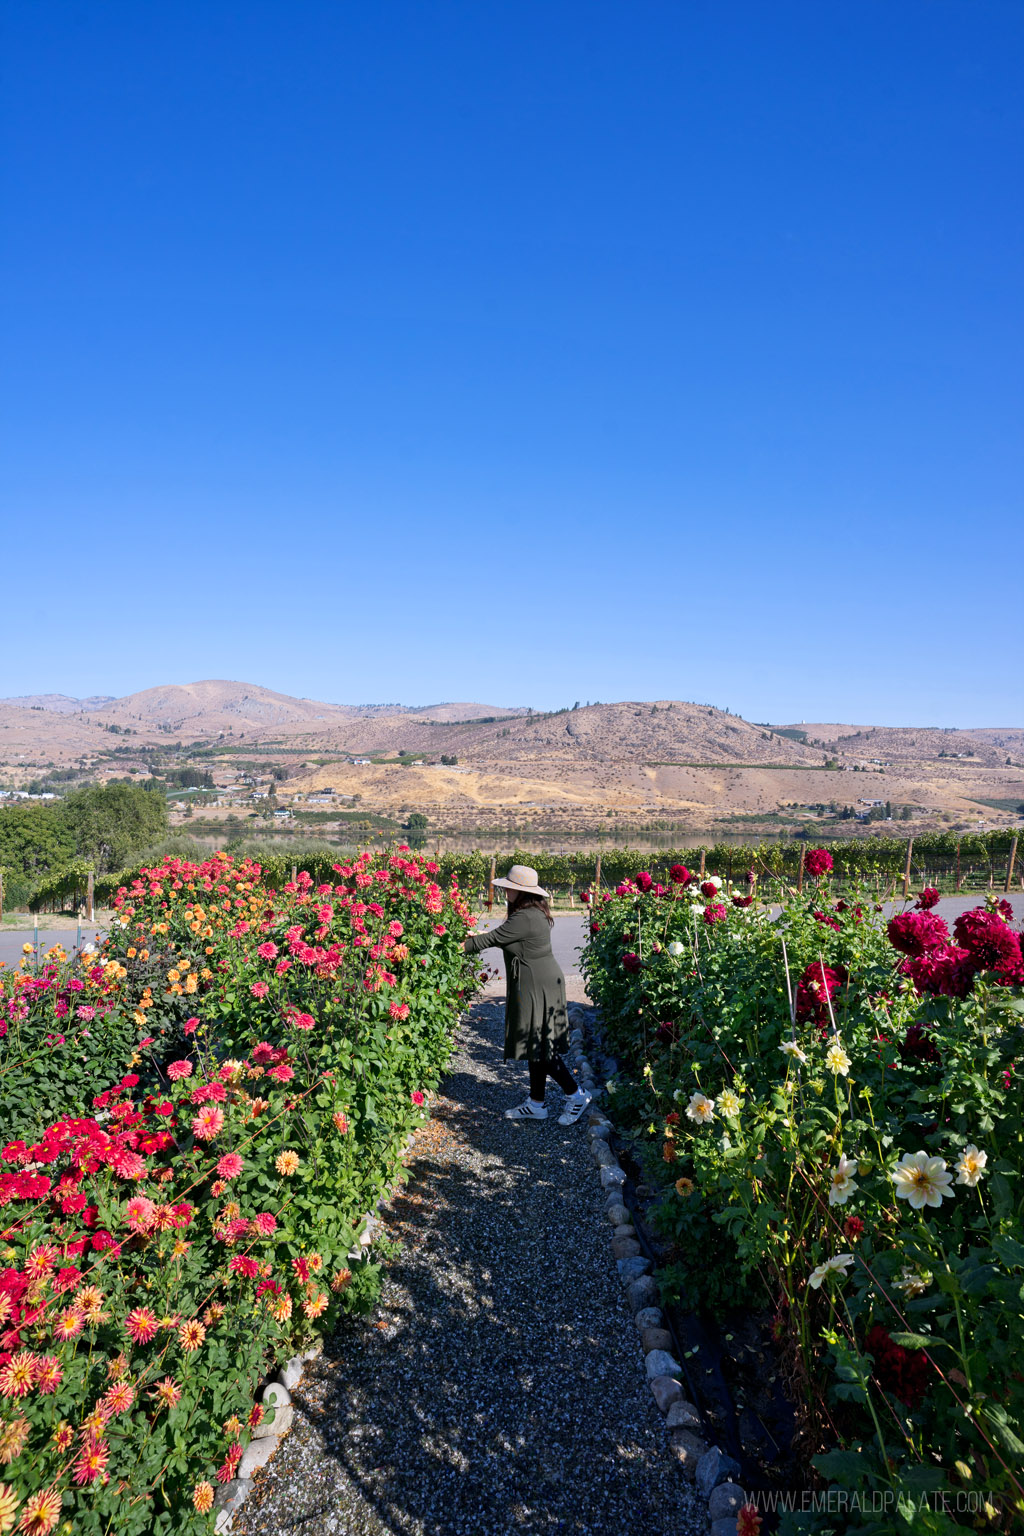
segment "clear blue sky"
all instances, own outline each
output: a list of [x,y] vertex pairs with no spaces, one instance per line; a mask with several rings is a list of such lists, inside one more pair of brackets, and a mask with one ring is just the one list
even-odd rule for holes
[[342,702],[469,699],[543,707],[589,699],[681,697],[717,703],[755,719],[1020,724],[1024,242],[1024,7],[1016,0],[457,0],[5,2],[2,44],[3,641],[0,692],[120,693],[168,681],[232,677]]

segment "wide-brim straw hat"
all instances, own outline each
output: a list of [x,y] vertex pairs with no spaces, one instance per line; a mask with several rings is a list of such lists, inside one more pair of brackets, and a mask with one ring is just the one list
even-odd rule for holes
[[529,866],[513,865],[508,872],[507,877],[495,878],[493,885],[524,894],[533,894],[547,899],[549,893],[539,885],[537,871]]

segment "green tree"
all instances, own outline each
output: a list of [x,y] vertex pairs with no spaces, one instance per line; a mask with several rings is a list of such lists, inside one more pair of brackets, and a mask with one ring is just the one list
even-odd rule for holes
[[117,870],[125,867],[148,846],[166,834],[168,822],[166,802],[162,796],[150,793],[133,784],[109,784],[76,791],[67,797],[59,808],[61,821],[73,840],[74,853],[93,861],[98,872]]
[[0,808],[0,865],[28,878],[38,877],[63,867],[74,855],[73,836],[60,817],[62,808],[58,803],[21,802]]
[[409,815],[407,820],[404,824],[405,828],[410,831],[414,831],[425,832],[428,827],[428,819],[425,814],[418,812],[414,812]]

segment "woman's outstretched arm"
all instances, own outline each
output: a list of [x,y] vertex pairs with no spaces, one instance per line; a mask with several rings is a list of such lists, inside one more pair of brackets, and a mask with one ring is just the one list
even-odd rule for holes
[[522,927],[519,914],[514,914],[496,928],[483,933],[467,936],[463,946],[466,953],[476,953],[491,947],[503,948],[522,936]]

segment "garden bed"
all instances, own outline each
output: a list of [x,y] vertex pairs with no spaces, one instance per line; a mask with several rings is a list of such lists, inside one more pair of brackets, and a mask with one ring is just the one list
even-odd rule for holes
[[[785,1514],[785,1529],[831,1529],[842,1502],[844,1530],[947,1531],[982,1520],[1009,1531],[1024,1512],[1020,1482],[1024,1385],[1012,1353],[1022,1314],[1021,1118],[1017,1071],[1024,1052],[1021,941],[996,901],[959,919],[952,937],[931,910],[932,891],[886,925],[872,900],[832,894],[827,855],[815,849],[808,858],[810,885],[775,921],[752,887],[695,880],[679,866],[664,887],[642,872],[596,905],[584,966],[606,1041],[622,1067],[608,1082],[608,1110],[628,1143],[661,1262],[659,1288],[685,1303],[675,1325],[685,1334],[688,1316],[714,1320],[712,1331],[682,1349],[708,1349],[722,1382],[700,1406],[721,1418],[716,1433],[737,1439],[744,1410],[759,1481],[747,1470],[751,1488],[807,1496],[832,1513]],[[782,1380],[794,1398],[799,1426],[793,1459],[755,1454],[755,1414],[763,1420]]]
[[7,1137],[0,1172],[5,1244],[0,1292],[0,1528],[44,1536],[65,1520],[75,1532],[166,1533],[209,1529],[217,1502],[229,1496],[248,1442],[268,1427],[260,1390],[271,1370],[330,1330],[339,1312],[371,1304],[380,1275],[372,1243],[372,1212],[402,1173],[401,1153],[447,1063],[457,1019],[475,983],[461,946],[468,912],[456,888],[441,889],[433,867],[401,851],[337,866],[317,887],[306,873],[276,891],[256,865],[219,856],[198,866],[174,860],[142,873],[114,896],[118,918],[101,953],[74,963],[57,950],[39,971],[0,972],[0,1113]]

